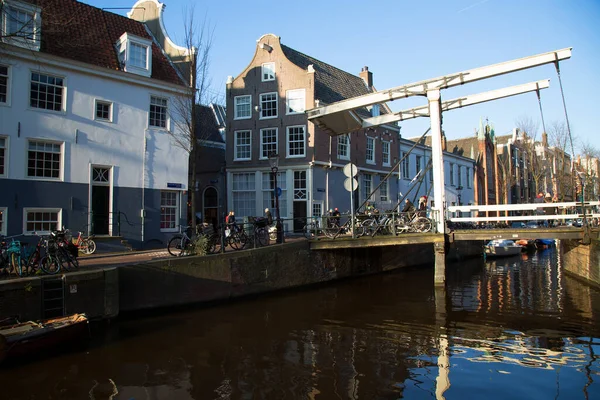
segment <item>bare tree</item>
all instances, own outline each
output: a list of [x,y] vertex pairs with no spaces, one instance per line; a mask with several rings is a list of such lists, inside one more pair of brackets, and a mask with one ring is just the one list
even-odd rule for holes
[[498,173],[499,185],[499,199],[505,204],[509,204],[508,193],[509,195],[510,190],[516,183],[516,177],[514,173],[514,169],[511,160],[510,148],[507,146],[502,149],[503,151],[498,153],[498,167],[499,175]]
[[211,94],[210,87],[210,81],[208,73],[214,29],[207,24],[205,19],[201,25],[196,22],[195,17],[194,6],[184,12],[187,17],[184,24],[184,45],[189,55],[189,62],[180,64],[185,78],[189,80],[188,90],[182,95],[178,96],[174,99],[171,113],[176,129],[170,133],[174,143],[189,154],[189,177],[188,181],[191,225],[195,230],[196,224],[196,169],[198,152],[209,133],[200,130],[198,105],[209,103]]
[[576,188],[575,178],[573,173],[572,160],[571,155],[566,151],[570,148],[571,139],[565,122],[559,121],[553,121],[548,130],[550,149],[552,161],[552,179],[555,193],[560,201],[574,200],[574,192]]
[[527,170],[532,181],[534,185],[534,193],[541,191],[546,191],[547,189],[544,185],[544,178],[548,173],[548,163],[544,153],[539,151],[540,143],[538,138],[539,126],[539,122],[534,120],[530,117],[526,116],[522,116],[514,122],[519,131],[521,138],[519,145],[522,151],[527,164]]

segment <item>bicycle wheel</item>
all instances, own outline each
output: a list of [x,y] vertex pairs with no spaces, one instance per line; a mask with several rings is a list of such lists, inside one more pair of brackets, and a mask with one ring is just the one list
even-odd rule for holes
[[40,266],[40,262],[41,260],[39,250],[35,250],[29,257],[27,261],[27,265],[28,271],[29,274],[34,275],[38,274]]
[[75,269],[75,270],[79,268],[79,263],[76,257],[68,250],[64,249],[63,254],[64,258],[70,269]]
[[323,231],[326,237],[333,239],[338,236],[341,232],[341,228],[336,226],[332,226],[330,227],[325,227]]
[[26,265],[24,268],[22,261],[23,261],[19,254],[15,253],[11,253],[10,258],[10,265],[12,266],[13,272],[17,275],[21,277],[25,275],[26,275]]
[[96,244],[94,240],[90,239],[85,239],[82,241],[83,247],[83,253],[87,255],[90,255],[96,252]]
[[183,252],[182,243],[182,236],[177,235],[170,239],[168,243],[167,249],[170,255],[175,256],[181,256]]
[[50,275],[53,275],[59,272],[61,268],[61,265],[57,258],[52,256],[46,255],[40,260],[40,266],[43,272]]
[[255,229],[255,233],[256,239],[259,246],[265,246],[269,244],[269,234],[266,228],[263,227]]
[[303,232],[304,236],[308,239],[314,239],[316,235],[316,225],[313,223],[309,223],[303,227]]
[[421,233],[429,232],[430,231],[432,227],[432,223],[431,222],[428,218],[424,217],[418,217],[412,224],[416,232]]
[[242,250],[249,240],[248,241],[248,236],[243,232],[234,232],[234,233],[230,235],[229,241],[231,246],[234,250]]

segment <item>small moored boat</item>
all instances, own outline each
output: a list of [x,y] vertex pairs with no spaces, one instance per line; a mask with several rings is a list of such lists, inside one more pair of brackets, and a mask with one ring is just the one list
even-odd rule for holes
[[0,327],[0,362],[6,358],[15,359],[21,357],[28,357],[44,351],[53,349],[67,343],[71,343],[75,344],[84,339],[89,338],[89,321],[85,314],[75,314],[70,316],[44,320],[39,322],[31,321]]
[[487,243],[484,247],[484,253],[486,257],[498,257],[511,256],[519,254],[524,250],[524,247],[515,243],[513,240],[501,239],[493,240]]

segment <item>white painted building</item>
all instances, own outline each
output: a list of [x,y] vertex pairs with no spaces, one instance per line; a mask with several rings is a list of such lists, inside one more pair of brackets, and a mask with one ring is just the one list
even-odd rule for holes
[[[60,8],[43,9],[56,2],[38,1],[39,7],[11,0],[0,0],[4,3],[2,21],[4,32],[16,32],[16,37],[4,37],[0,49],[0,233],[6,235],[44,233],[62,226],[99,235],[122,236],[137,248],[151,242],[163,242],[184,222],[188,171],[188,153],[173,145],[169,131],[176,129],[170,113],[173,99],[185,92],[185,82],[166,53],[144,24],[73,0],[62,0]],[[57,29],[53,23],[66,15],[69,22]]]

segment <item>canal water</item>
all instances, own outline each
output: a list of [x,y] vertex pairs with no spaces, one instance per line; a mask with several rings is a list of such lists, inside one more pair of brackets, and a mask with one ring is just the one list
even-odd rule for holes
[[113,322],[109,327],[95,328],[93,341],[86,349],[0,369],[0,399],[400,399],[470,399],[600,399],[600,293],[561,273],[554,249],[486,262],[480,259],[449,265],[446,293],[433,290],[433,269],[414,269],[351,280],[320,287],[260,297],[228,304]]

